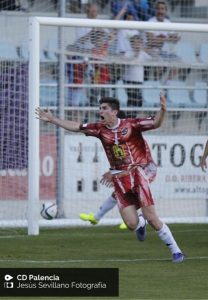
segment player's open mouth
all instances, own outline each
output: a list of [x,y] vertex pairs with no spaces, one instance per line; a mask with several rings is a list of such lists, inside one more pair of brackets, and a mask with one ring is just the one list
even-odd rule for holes
[[101,120],[104,120],[104,117],[102,116],[100,116]]

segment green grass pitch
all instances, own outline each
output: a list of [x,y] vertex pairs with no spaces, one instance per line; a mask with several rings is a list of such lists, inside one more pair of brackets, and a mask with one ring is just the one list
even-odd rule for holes
[[[179,264],[173,264],[169,250],[159,239],[152,229],[148,225],[148,234],[145,242],[138,242],[133,232],[119,230],[117,226],[111,227],[100,227],[102,226],[61,229],[42,229],[39,236],[27,236],[26,230],[0,230],[0,268],[7,268],[22,267],[31,268],[44,267],[69,268],[73,267],[80,268],[106,268],[115,267],[119,268],[119,298],[93,298],[97,299],[177,299],[208,299],[208,224],[176,224],[174,225],[169,225],[178,243],[187,256],[186,262]],[[57,298],[53,297],[52,299],[81,299],[79,298]],[[12,299],[7,297],[2,299]]]

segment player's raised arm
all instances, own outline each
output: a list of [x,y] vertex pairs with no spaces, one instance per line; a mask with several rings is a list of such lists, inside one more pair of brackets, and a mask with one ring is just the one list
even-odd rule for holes
[[206,160],[208,156],[208,140],[207,140],[203,155],[202,156],[200,163],[200,165],[203,171],[205,172],[208,166]]
[[75,132],[79,132],[80,130],[80,126],[81,124],[77,122],[65,120],[62,120],[54,116],[49,109],[46,111],[39,108],[37,108],[35,112],[38,119],[42,120],[42,121],[51,123],[55,125],[63,128],[69,131]]
[[166,99],[163,93],[161,91],[160,96],[160,111],[156,114],[154,122],[154,127],[156,128],[160,127],[164,119],[164,118],[166,111]]

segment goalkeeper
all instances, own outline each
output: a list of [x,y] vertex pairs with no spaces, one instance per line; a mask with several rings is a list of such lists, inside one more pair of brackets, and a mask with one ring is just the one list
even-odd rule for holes
[[160,101],[160,108],[155,117],[149,117],[141,119],[119,119],[117,115],[120,109],[120,105],[117,99],[109,97],[101,98],[99,112],[101,120],[100,122],[88,124],[80,124],[79,122],[63,120],[56,117],[49,111],[45,112],[39,108],[36,109],[36,114],[38,119],[48,122],[72,132],[81,132],[87,135],[96,137],[100,139],[105,151],[111,167],[111,173],[113,176],[113,182],[120,213],[124,221],[130,230],[135,231],[136,235],[140,241],[145,240],[146,234],[146,221],[142,218],[138,217],[137,211],[140,207],[145,218],[172,253],[172,262],[177,263],[184,261],[185,257],[181,250],[178,246],[168,226],[159,219],[156,213],[153,198],[149,186],[149,181],[144,170],[147,163],[148,156],[142,134],[143,131],[159,128],[163,122],[166,110],[166,98],[161,94]]

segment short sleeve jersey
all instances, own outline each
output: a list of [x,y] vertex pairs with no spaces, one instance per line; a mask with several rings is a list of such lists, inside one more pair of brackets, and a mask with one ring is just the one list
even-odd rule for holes
[[149,148],[147,144],[142,135],[143,131],[154,129],[154,117],[147,118],[123,119],[118,119],[118,124],[113,128],[109,128],[101,123],[100,122],[96,123],[84,124],[80,126],[80,130],[87,135],[96,137],[100,139],[105,151],[109,162],[112,169],[119,170],[126,170],[129,166],[134,165],[146,166],[152,160]]

